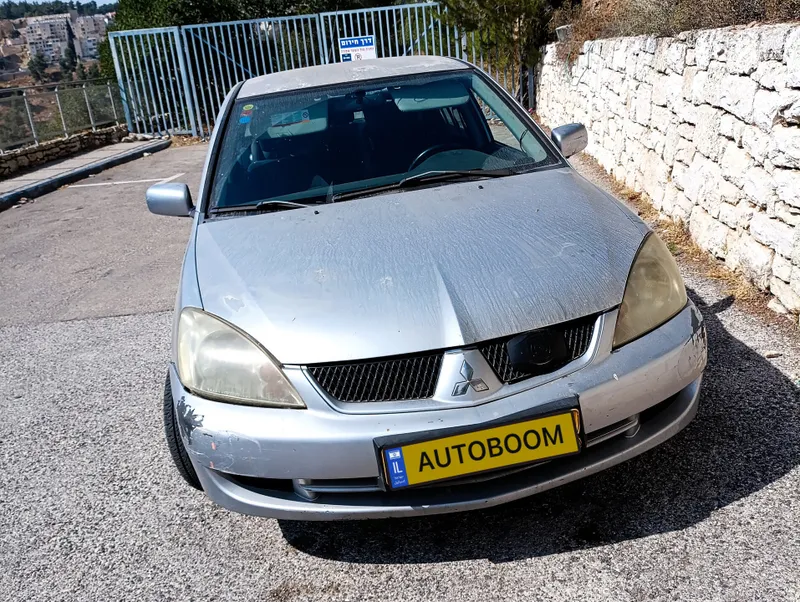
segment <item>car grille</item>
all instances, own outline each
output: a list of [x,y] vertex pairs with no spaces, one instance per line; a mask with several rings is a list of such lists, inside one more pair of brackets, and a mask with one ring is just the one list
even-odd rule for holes
[[399,401],[430,398],[434,394],[442,361],[442,351],[432,353],[409,356],[345,363],[309,366],[308,371],[331,397],[343,402],[366,402]]
[[478,348],[500,380],[506,383],[512,383],[539,375],[553,372],[586,353],[592,338],[597,315],[593,315],[552,326],[547,329],[554,336],[563,336],[566,345],[567,355],[562,361],[545,364],[539,371],[531,372],[525,372],[517,370],[511,365],[507,350],[507,342],[518,335],[513,335],[479,344]]

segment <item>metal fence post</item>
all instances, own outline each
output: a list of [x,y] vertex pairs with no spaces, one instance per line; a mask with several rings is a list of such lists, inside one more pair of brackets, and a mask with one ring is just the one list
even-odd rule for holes
[[173,28],[173,36],[177,49],[177,53],[181,78],[189,116],[192,134],[194,137],[198,136],[198,131],[197,127],[194,91],[195,89],[192,71],[188,71],[189,78],[191,79],[191,90],[190,92],[185,57],[189,46],[182,43],[183,38],[180,34],[180,27]]
[[87,92],[86,91],[86,86],[85,82],[82,86],[83,93],[85,100],[90,121],[91,125],[93,131],[96,131],[96,127]]
[[131,133],[133,130],[133,126],[131,118],[128,100],[125,90],[124,80],[117,53],[116,44],[116,37],[113,32],[108,35],[115,72],[125,115],[127,128]]
[[58,92],[58,87],[54,88],[54,93],[61,120],[65,138],[69,136],[68,130],[66,124],[65,119]]
[[467,37],[466,32],[463,32],[461,39],[461,58],[465,61],[469,61],[469,58],[467,48]]
[[118,115],[116,109],[115,104],[113,99],[113,95],[111,90],[110,81],[107,81],[107,89],[109,98],[111,105],[112,111],[114,118],[116,124],[119,125]]
[[328,64],[327,49],[327,38],[324,20],[319,13],[316,16],[317,24],[318,49],[323,58],[322,59],[321,64]]
[[35,145],[38,145],[39,143],[38,137],[36,132],[32,115],[29,104],[27,100],[27,91],[23,91],[23,99],[31,130]]

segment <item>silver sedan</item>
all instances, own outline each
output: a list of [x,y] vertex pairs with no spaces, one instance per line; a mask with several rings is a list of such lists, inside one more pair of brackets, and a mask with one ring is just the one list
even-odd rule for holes
[[289,519],[347,519],[432,514],[480,508],[521,498],[597,472],[650,449],[677,433],[695,416],[707,351],[703,322],[664,243],[633,212],[580,177],[564,159],[587,146],[587,132],[579,123],[556,128],[549,139],[516,102],[478,68],[452,58],[411,57],[336,64],[276,73],[244,81],[228,93],[213,130],[196,207],[184,184],[157,184],[147,191],[147,203],[153,213],[194,218],[179,287],[163,409],[167,442],[180,475],[223,506],[242,513]]

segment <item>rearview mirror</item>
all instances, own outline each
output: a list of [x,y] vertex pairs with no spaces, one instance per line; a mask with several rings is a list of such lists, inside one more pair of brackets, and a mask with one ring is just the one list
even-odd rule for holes
[[551,135],[552,140],[565,157],[569,157],[585,149],[588,143],[588,133],[583,124],[577,123],[573,123],[558,127],[552,130]]
[[146,192],[146,200],[149,211],[155,214],[160,215],[184,217],[191,216],[194,211],[194,207],[189,189],[187,185],[182,183],[161,183],[150,186]]

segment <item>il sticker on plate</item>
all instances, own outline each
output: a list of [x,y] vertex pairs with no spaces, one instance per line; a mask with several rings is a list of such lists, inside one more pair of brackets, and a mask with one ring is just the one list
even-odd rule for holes
[[384,454],[387,472],[390,482],[391,488],[395,488],[408,486],[408,478],[403,456],[403,452],[401,448],[384,449]]

